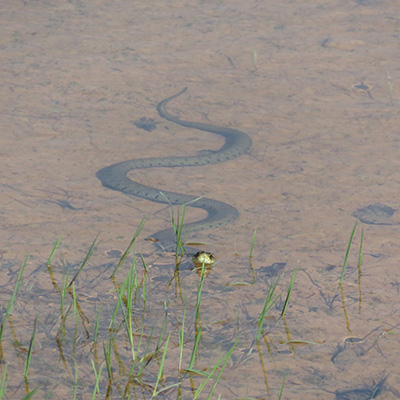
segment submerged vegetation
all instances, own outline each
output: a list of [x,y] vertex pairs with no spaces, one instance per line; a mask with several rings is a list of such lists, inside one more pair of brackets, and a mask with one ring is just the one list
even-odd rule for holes
[[[197,274],[187,269],[192,285],[183,286],[179,271],[187,262],[180,256],[184,244],[181,241],[183,214],[173,222],[177,234],[176,263],[172,268],[173,274],[165,280],[160,280],[143,255],[135,250],[136,241],[144,224],[143,220],[119,261],[89,287],[79,278],[86,269],[90,272],[89,262],[96,249],[97,237],[93,242],[75,273],[63,262],[61,266],[54,261],[61,244],[58,238],[43,269],[52,288],[43,302],[31,295],[30,302],[35,303],[36,314],[31,316],[30,337],[26,337],[26,330],[17,321],[23,310],[20,305],[13,316],[13,309],[18,300],[21,287],[25,285],[24,275],[27,259],[23,263],[6,307],[1,313],[0,330],[0,400],[10,398],[50,398],[58,392],[64,398],[146,399],[151,398],[174,399],[203,399],[236,398],[238,387],[246,385],[246,381],[232,383],[223,381],[228,368],[234,377],[239,375],[235,370],[257,358],[265,383],[265,394],[279,399],[283,398],[290,373],[286,370],[277,371],[273,389],[267,378],[265,350],[274,363],[273,352],[281,352],[270,336],[273,331],[279,331],[281,348],[295,355],[297,346],[318,346],[321,341],[313,341],[306,337],[292,338],[285,317],[293,300],[296,275],[301,269],[300,263],[293,270],[290,282],[282,285],[283,273],[269,281],[269,285],[264,286],[264,304],[254,304],[234,310],[235,318],[225,310],[225,320],[214,320],[218,314],[211,305],[224,294],[229,295],[233,292],[256,284],[253,268],[253,251],[257,241],[255,231],[249,244],[250,252],[246,266],[252,277],[250,281],[231,283],[220,289],[216,297],[212,298],[215,287],[208,288],[208,274],[211,268],[204,265],[195,269]],[[347,261],[356,228],[356,224],[351,235],[339,282],[344,313],[348,325],[343,284]],[[362,233],[359,255],[358,270],[362,266]],[[245,326],[240,322],[244,314],[246,321]],[[335,294],[330,301],[331,306],[337,298]],[[60,385],[60,375],[65,378]],[[25,297],[30,292],[25,288]]]

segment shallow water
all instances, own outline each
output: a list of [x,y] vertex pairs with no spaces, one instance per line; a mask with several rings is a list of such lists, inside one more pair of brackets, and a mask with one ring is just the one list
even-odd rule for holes
[[[100,239],[88,269],[76,282],[81,304],[92,324],[101,303],[104,311],[102,340],[106,340],[107,319],[117,299],[108,276],[118,262],[118,251],[124,252],[144,215],[147,221],[136,247],[149,265],[149,309],[146,315],[146,327],[164,317],[163,303],[167,298],[171,314],[182,315],[182,292],[194,302],[198,276],[187,267],[181,268],[181,286],[167,286],[174,272],[173,257],[164,256],[143,238],[170,225],[168,208],[103,188],[94,173],[104,166],[132,158],[196,154],[197,150],[218,148],[223,141],[211,134],[181,128],[158,117],[155,107],[159,101],[188,85],[188,93],[169,106],[170,112],[184,119],[237,128],[251,135],[254,144],[250,154],[226,163],[204,167],[131,172],[135,180],[161,188],[210,197],[232,204],[240,211],[240,219],[233,225],[195,235],[196,240],[206,242],[220,261],[206,279],[203,297],[204,346],[196,368],[207,368],[239,338],[239,342],[216,390],[224,398],[241,397],[276,398],[286,373],[284,398],[335,398],[334,392],[363,388],[390,374],[379,398],[394,398],[387,386],[398,387],[398,309],[399,211],[399,79],[397,1],[297,2],[178,1],[144,3],[95,1],[59,3],[48,1],[3,3],[1,14],[1,125],[0,148],[3,162],[0,203],[1,305],[6,306],[25,255],[30,255],[13,316],[13,325],[7,325],[2,347],[12,375],[8,387],[13,396],[22,397],[23,363],[11,343],[14,329],[18,340],[28,346],[35,316],[39,310],[38,344],[32,361],[30,389],[40,385],[42,395],[52,389],[56,398],[71,397],[73,358],[62,363],[54,338],[60,301],[44,265],[58,236],[64,236],[54,264],[61,270],[62,260],[77,269],[97,233]],[[284,297],[271,312],[266,337],[257,350],[252,344],[270,281],[265,267],[284,263],[285,274],[278,289]],[[344,279],[344,304],[337,287],[356,211],[378,203],[395,210],[382,225],[359,222]],[[92,349],[83,338],[79,366],[82,382],[93,382]],[[300,266],[285,323],[278,317],[291,275],[298,262]],[[134,125],[143,117],[155,119],[158,129],[148,132]],[[360,282],[357,266],[362,227],[364,231],[362,274]],[[254,227],[258,228],[251,270],[248,257]],[[351,346],[342,344],[349,335],[365,339]],[[203,217],[202,210],[187,210],[190,221]],[[319,344],[285,344],[289,339],[311,341]],[[46,365],[55,374],[41,382]],[[92,398],[83,384],[79,391],[81,398]],[[65,374],[65,384],[56,386],[58,374]],[[237,282],[252,283],[255,276],[256,284],[226,287]],[[186,387],[182,398],[193,398]]]

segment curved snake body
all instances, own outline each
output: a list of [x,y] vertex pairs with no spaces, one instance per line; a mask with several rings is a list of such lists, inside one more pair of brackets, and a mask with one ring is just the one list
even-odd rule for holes
[[[122,162],[100,169],[96,175],[103,185],[108,188],[156,202],[173,205],[180,205],[187,204],[191,207],[201,208],[207,211],[208,215],[202,220],[191,223],[184,224],[182,231],[182,238],[189,232],[203,230],[225,225],[234,221],[239,215],[237,209],[228,204],[208,198],[194,196],[168,191],[161,191],[155,188],[143,185],[130,179],[126,176],[131,170],[156,167],[168,167],[197,166],[217,163],[233,159],[247,152],[252,144],[251,138],[245,133],[238,130],[209,124],[181,120],[168,113],[165,106],[171,101],[186,92],[186,88],[180,92],[161,101],[156,108],[161,117],[182,126],[203,131],[214,133],[224,137],[225,143],[220,149],[212,153],[188,157],[172,157],[135,159]],[[176,245],[175,233],[173,229],[166,229],[156,233],[152,236],[160,247],[167,250],[173,250]],[[186,248],[189,253],[194,250]]]

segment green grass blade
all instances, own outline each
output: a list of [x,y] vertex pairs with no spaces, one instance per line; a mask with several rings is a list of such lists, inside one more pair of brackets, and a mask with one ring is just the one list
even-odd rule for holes
[[4,397],[6,392],[8,383],[7,370],[7,363],[5,363],[3,369],[3,373],[0,385],[0,400],[3,400]]
[[142,253],[140,253],[141,258],[144,269],[144,270],[147,274],[148,270],[147,265],[145,261]]
[[[140,354],[141,352],[142,342],[144,334],[143,332],[144,330],[144,325],[142,325],[142,329],[140,335],[139,342],[136,349],[136,354]],[[134,373],[134,372],[137,362],[143,360],[136,356],[133,361],[131,367],[130,374],[129,372],[129,377],[131,377]],[[138,372],[136,376],[138,377],[141,375]],[[145,353],[144,358],[146,354],[147,353]]]
[[357,225],[357,221],[356,221],[350,237],[346,253],[345,258],[342,269],[341,277],[340,279],[339,286],[341,286],[343,281],[346,269],[347,262],[351,246],[355,232]]
[[213,387],[210,392],[208,399],[210,399],[223,371],[225,367],[227,362],[231,356],[232,353],[238,342],[238,339],[231,348],[227,353],[227,354],[221,356],[217,361],[213,368],[209,374],[207,374],[201,371],[191,370],[193,369],[188,369],[188,371],[191,371],[207,377],[206,378],[205,381],[200,384],[194,396],[194,399],[197,399],[208,382],[212,377],[215,377],[214,374],[222,362],[224,362],[218,375],[216,376],[216,380]]
[[321,343],[310,341],[305,340],[301,340],[291,339],[292,340],[288,340],[280,344],[283,345],[300,344],[318,345],[322,344]]
[[179,222],[178,229],[176,232],[176,239],[177,243],[176,250],[176,255],[178,258],[180,251],[182,255],[185,251],[183,246],[182,237],[182,233],[185,215],[186,213],[186,204],[184,204],[180,220],[178,218]]
[[202,270],[200,278],[198,283],[197,292],[196,304],[195,315],[195,324],[196,336],[194,346],[193,348],[191,357],[188,368],[191,369],[193,366],[198,346],[202,331],[202,327],[198,325],[200,317],[200,307],[202,290],[204,281],[205,273],[205,266],[204,259],[202,266]]
[[[169,390],[170,389],[174,387],[182,385],[181,381],[176,383],[172,384],[168,386],[164,387],[156,393],[156,397],[157,396],[162,393]],[[181,399],[180,397],[177,399]]]
[[226,365],[230,358],[232,353],[238,342],[237,340],[234,345],[232,347],[228,352],[225,358],[225,360],[220,370],[212,388],[208,397],[208,400],[210,400],[215,389],[226,366]]
[[145,224],[145,218],[143,218],[140,223],[127,249],[124,253],[120,260],[111,277],[112,278],[114,278],[121,265],[123,264],[131,249],[136,240]]
[[[203,196],[194,199],[188,202],[183,204],[183,210],[181,215],[178,209],[177,214],[176,222],[175,220],[173,210],[170,210],[170,216],[173,227],[176,237],[176,257],[178,258],[180,254],[185,254],[186,252],[184,246],[184,241],[188,233],[187,231],[182,239],[182,233],[184,224],[184,220],[187,206],[203,198]],[[171,205],[168,198],[161,192],[159,193],[165,198],[167,202]]]
[[181,371],[182,361],[183,354],[184,340],[185,321],[186,317],[187,299],[187,294],[185,294],[184,305],[183,314],[182,323],[181,327],[179,331],[179,344],[180,350],[179,359],[179,363],[178,370]]
[[113,339],[114,338],[110,337],[107,342],[108,346],[106,348],[106,344],[107,343],[103,342],[103,349],[108,375],[110,381],[113,379],[111,361],[111,351],[113,343]]
[[168,311],[167,304],[164,300],[164,309],[165,313],[160,335],[156,346],[155,353],[157,353],[161,347],[163,339],[163,335],[166,327],[167,321]]
[[39,387],[36,388],[24,397],[23,398],[22,400],[27,400],[31,399],[34,394],[39,390]]
[[97,314],[95,322],[95,326],[94,333],[93,341],[96,345],[97,344],[98,334],[98,332],[100,320],[102,310],[102,306],[100,306],[100,309]]
[[286,374],[285,373],[283,380],[281,387],[281,388],[278,400],[281,400],[282,398],[283,391],[286,378]]
[[124,315],[124,319],[125,317],[125,311],[124,306],[123,295],[128,284],[128,278],[126,278],[123,282],[120,288],[118,288],[118,285],[114,282],[116,293],[117,291],[118,297],[118,301],[114,310],[109,326],[109,331],[113,327],[116,316],[120,307],[122,307],[122,311]]
[[291,294],[294,284],[297,273],[299,269],[299,264],[298,264],[292,275],[290,284],[289,285],[288,293],[287,294],[282,312],[281,311],[281,316],[284,316],[289,303],[290,298]]
[[59,237],[56,241],[56,242],[53,247],[52,251],[47,262],[47,266],[50,267],[52,263],[54,256],[59,245],[61,241],[61,237]]
[[102,370],[104,365],[104,361],[102,364],[98,372],[96,370],[96,366],[94,360],[92,359],[91,361],[95,376],[96,382],[95,381],[95,386],[93,391],[92,400],[95,400],[96,396],[96,394],[100,394],[99,383],[101,376]]
[[196,329],[195,343],[194,344],[191,357],[188,368],[189,370],[193,368],[193,365],[195,360],[199,342],[201,337],[202,331],[202,326],[200,326],[200,327]]
[[28,352],[27,358],[25,363],[24,376],[26,379],[28,375],[29,367],[33,350],[34,342],[36,333],[36,329],[37,325],[38,314],[36,314],[36,317],[34,323],[33,332],[31,338],[29,347]]
[[73,346],[72,353],[73,357],[75,357],[76,345],[77,341],[78,323],[78,314],[77,301],[75,289],[75,285],[73,282],[72,286],[73,302],[74,306],[73,311],[74,309],[74,331]]
[[170,332],[167,339],[165,343],[162,359],[160,363],[160,365],[157,379],[153,393],[153,396],[155,396],[157,392],[157,388],[160,380],[162,376],[163,369],[166,355],[169,342],[171,336],[171,332]]
[[182,238],[182,233],[184,222],[185,215],[186,211],[186,204],[184,204],[183,207],[182,214],[179,213],[178,209],[177,214],[176,222],[174,216],[172,209],[170,212],[170,216],[173,227],[175,233],[176,241],[176,247],[175,254],[178,258],[180,254],[184,254],[185,252],[183,245]]
[[200,308],[201,296],[204,282],[205,272],[205,260],[203,260],[201,275],[198,283],[197,292],[196,304],[195,317],[195,325],[196,327],[200,316]]
[[143,302],[146,303],[146,279],[148,271],[146,263],[142,254],[141,252],[140,255],[142,263],[144,269],[142,281],[142,294]]
[[[153,326],[148,340],[147,346],[142,357],[141,356],[141,361],[146,360],[146,361],[142,363],[137,374],[137,376],[141,376],[144,370],[150,362],[151,361],[153,357],[149,352],[150,345],[152,344],[153,337],[155,328],[154,324]],[[130,374],[130,376],[133,374],[133,370],[135,365],[135,363],[133,363]],[[154,352],[153,355],[155,356]],[[144,328],[144,327],[145,326],[141,327]]]
[[61,292],[61,313],[63,316],[64,312],[64,309],[66,293],[68,289],[68,283],[70,271],[68,271],[66,275],[63,278],[63,286]]
[[280,296],[280,295],[274,298],[273,300],[273,296],[279,281],[283,275],[283,272],[277,279],[274,283],[274,281],[271,282],[267,296],[264,306],[264,307],[258,319],[259,328],[257,333],[256,340],[257,342],[259,339],[262,331],[265,318],[266,314],[269,310],[275,303]]
[[24,269],[25,269],[28,257],[26,257],[24,262],[20,270],[16,283],[13,293],[9,301],[4,317],[1,321],[0,326],[0,343],[2,340],[3,332],[4,330],[5,324],[12,311],[12,310],[16,295],[18,291]]
[[96,242],[98,237],[97,235],[93,242],[89,249],[89,250],[82,264],[79,269],[75,275],[72,279],[68,286],[69,287],[73,284],[81,272],[82,270],[89,260],[94,251]]
[[76,400],[77,395],[78,383],[78,369],[76,359],[74,359],[74,367],[75,371],[74,382],[74,394],[73,399]]
[[[132,282],[132,277],[133,269],[131,268],[129,273],[127,277],[124,281],[122,285],[120,291],[116,284],[116,289],[118,296],[118,302],[112,318],[112,322],[113,322],[117,311],[120,306],[124,317],[124,323],[130,344],[132,356],[133,361],[136,357],[133,340],[130,307],[131,300]],[[125,308],[124,297],[126,287],[128,291],[128,296],[127,305]]]
[[256,236],[257,232],[257,227],[256,227],[253,234],[252,242],[251,243],[250,254],[249,256],[251,260],[253,256],[253,250]]

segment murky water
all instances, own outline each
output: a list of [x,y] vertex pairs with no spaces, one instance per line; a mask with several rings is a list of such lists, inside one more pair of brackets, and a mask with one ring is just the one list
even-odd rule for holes
[[[0,102],[2,176],[0,202],[0,304],[6,307],[25,256],[29,256],[11,322],[6,324],[3,340],[4,360],[8,363],[10,399],[24,397],[23,367],[36,313],[40,315],[30,374],[29,390],[40,387],[40,399],[52,390],[54,398],[72,398],[74,383],[73,347],[69,342],[62,351],[55,342],[59,328],[60,298],[44,265],[58,236],[64,237],[54,260],[55,276],[60,285],[62,264],[75,273],[94,239],[99,234],[96,252],[77,282],[76,291],[85,316],[90,320],[89,339],[81,325],[76,355],[80,399],[91,398],[95,379],[90,359],[104,360],[102,342],[108,339],[107,327],[118,298],[109,277],[144,215],[147,221],[135,250],[142,252],[148,266],[146,311],[141,299],[134,304],[138,320],[143,313],[147,335],[155,321],[159,335],[164,314],[163,301],[168,303],[171,354],[164,377],[176,380],[177,324],[182,316],[184,294],[188,295],[188,334],[191,338],[198,277],[185,263],[179,275],[174,275],[173,257],[164,256],[143,238],[170,225],[168,208],[103,188],[94,173],[104,166],[133,158],[196,154],[199,149],[217,149],[223,142],[214,135],[181,128],[157,117],[156,103],[188,86],[188,93],[169,106],[170,112],[182,118],[240,129],[253,137],[251,154],[223,164],[193,168],[132,171],[131,178],[156,187],[215,198],[237,207],[241,218],[233,225],[200,233],[194,238],[208,243],[220,262],[207,277],[203,291],[201,317],[204,330],[196,370],[208,370],[240,338],[215,391],[223,397],[277,398],[285,373],[286,379],[283,398],[331,399],[372,387],[388,376],[378,398],[395,398],[399,385],[398,325],[400,203],[399,120],[399,27],[396,1],[313,1],[309,2],[201,1],[104,2],[92,1],[44,2],[5,1],[0,10],[1,93]],[[276,292],[283,295],[267,316],[262,342],[254,344],[257,324],[271,281],[270,266],[286,272]],[[355,222],[354,212],[378,204],[377,214],[362,219],[357,228],[344,279],[343,294],[337,289],[349,238]],[[285,322],[279,318],[292,271],[300,265]],[[159,367],[153,366],[144,385],[134,391],[133,398],[149,398]],[[129,365],[129,353],[122,335],[116,339],[120,353],[118,379],[122,379],[121,365]],[[94,351],[92,338],[96,313],[102,307],[98,355]],[[158,129],[148,132],[134,125],[143,117],[155,119]],[[193,398],[190,382],[183,378],[182,399]],[[254,227],[258,228],[251,268],[248,258]],[[362,227],[364,235],[361,277],[357,266]],[[202,218],[202,210],[188,210],[188,220]],[[108,382],[105,370],[100,385],[103,398]],[[178,391],[170,391],[163,398],[179,398]],[[116,388],[108,398],[122,398]],[[362,339],[348,344],[347,337]],[[118,276],[122,281],[125,265]]]

